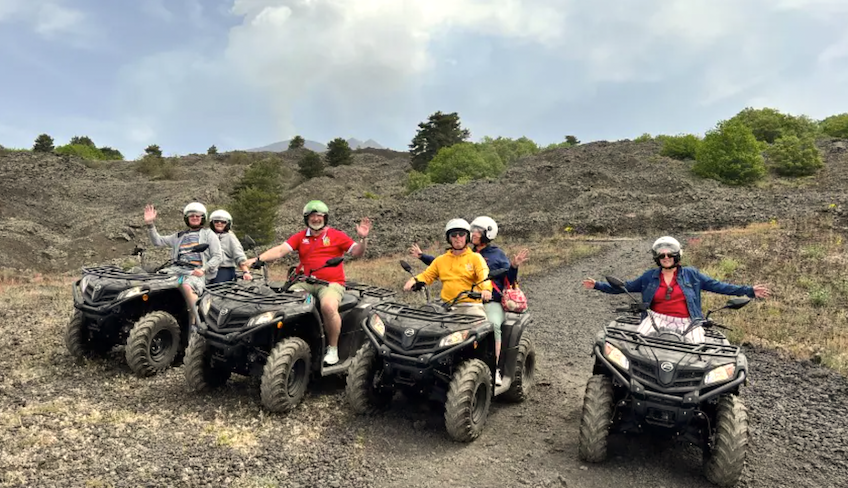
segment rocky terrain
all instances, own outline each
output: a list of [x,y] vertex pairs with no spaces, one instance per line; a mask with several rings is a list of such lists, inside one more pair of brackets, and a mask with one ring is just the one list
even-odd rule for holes
[[[300,210],[308,200],[319,198],[330,204],[332,224],[352,234],[360,217],[369,216],[374,224],[368,255],[402,251],[410,242],[438,242],[445,222],[456,215],[470,219],[484,213],[498,220],[507,238],[527,239],[572,227],[573,231],[620,235],[643,235],[656,231],[697,230],[804,215],[824,209],[831,203],[847,203],[844,189],[848,183],[848,141],[834,140],[819,142],[827,166],[817,176],[800,180],[770,179],[756,188],[736,188],[693,176],[687,168],[692,164],[659,156],[659,142],[598,142],[544,152],[516,162],[497,180],[476,181],[463,185],[435,185],[407,196],[403,185],[410,167],[406,153],[374,149],[356,150],[353,166],[329,168],[326,176],[302,182],[296,172],[297,150],[277,155],[292,176],[280,213],[276,234],[282,239],[302,226]],[[179,158],[177,180],[153,180],[134,171],[135,162],[114,162],[97,169],[87,168],[81,160],[21,152],[0,152],[0,256],[4,267],[57,271],[78,269],[79,265],[124,257],[136,244],[150,244],[142,228],[142,207],[150,201],[160,209],[160,230],[175,231],[182,225],[180,211],[188,201],[198,199],[212,208],[227,203],[227,193],[246,165],[230,163],[227,155],[190,155]]]

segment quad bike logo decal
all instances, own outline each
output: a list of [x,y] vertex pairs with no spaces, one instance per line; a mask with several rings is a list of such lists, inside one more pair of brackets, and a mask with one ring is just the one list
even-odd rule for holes
[[670,372],[674,369],[674,365],[670,362],[666,361],[667,362],[662,362],[660,366],[661,369],[666,372]]
[[404,335],[408,337],[412,337],[415,333],[414,329],[410,328],[409,328],[404,331]]

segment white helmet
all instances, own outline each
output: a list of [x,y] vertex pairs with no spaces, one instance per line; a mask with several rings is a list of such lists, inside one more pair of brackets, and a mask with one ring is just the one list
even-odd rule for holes
[[447,242],[450,243],[450,239],[449,234],[452,230],[464,230],[469,236],[471,231],[470,224],[464,219],[458,218],[456,219],[452,219],[446,224],[445,229],[445,234]]
[[183,211],[184,217],[184,221],[188,226],[188,213],[197,212],[202,214],[201,225],[205,224],[207,219],[207,211],[206,207],[202,204],[198,202],[192,202],[185,206]]
[[481,228],[483,232],[482,236],[485,238],[485,243],[495,239],[498,233],[498,226],[494,219],[487,216],[479,216],[472,221],[470,225],[472,229],[475,227]]
[[215,231],[214,225],[214,221],[218,220],[220,221],[222,220],[226,222],[224,230],[225,233],[229,231],[232,225],[232,217],[230,213],[223,209],[219,209],[211,213],[209,218],[210,222],[210,227]]
[[652,246],[652,252],[656,254],[662,249],[668,249],[673,253],[677,253],[682,254],[682,249],[680,243],[674,238],[670,236],[662,236],[655,241]]

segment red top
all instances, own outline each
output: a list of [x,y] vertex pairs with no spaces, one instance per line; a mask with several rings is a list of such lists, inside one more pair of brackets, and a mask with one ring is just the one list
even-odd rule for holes
[[[677,281],[677,270],[676,268],[672,278],[670,287],[666,284],[662,272],[660,275],[660,285],[652,301],[650,308],[657,313],[674,317],[689,318],[689,313],[685,298],[682,289]],[[669,296],[668,292],[668,288],[672,288]]]
[[[286,242],[292,249],[298,251],[300,263],[298,267],[298,272],[302,269],[307,276],[314,269],[321,267],[328,259],[343,256],[345,252],[350,251],[356,242],[344,232],[327,226],[315,235],[311,229],[306,229],[291,236]],[[328,267],[313,272],[316,278],[345,285],[345,277],[343,263],[335,267]]]

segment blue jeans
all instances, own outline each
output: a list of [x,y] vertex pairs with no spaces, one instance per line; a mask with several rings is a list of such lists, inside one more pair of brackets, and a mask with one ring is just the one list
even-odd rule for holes
[[214,283],[218,283],[227,281],[231,281],[235,280],[236,276],[235,267],[219,267],[216,275],[214,279],[209,281],[210,284]]

